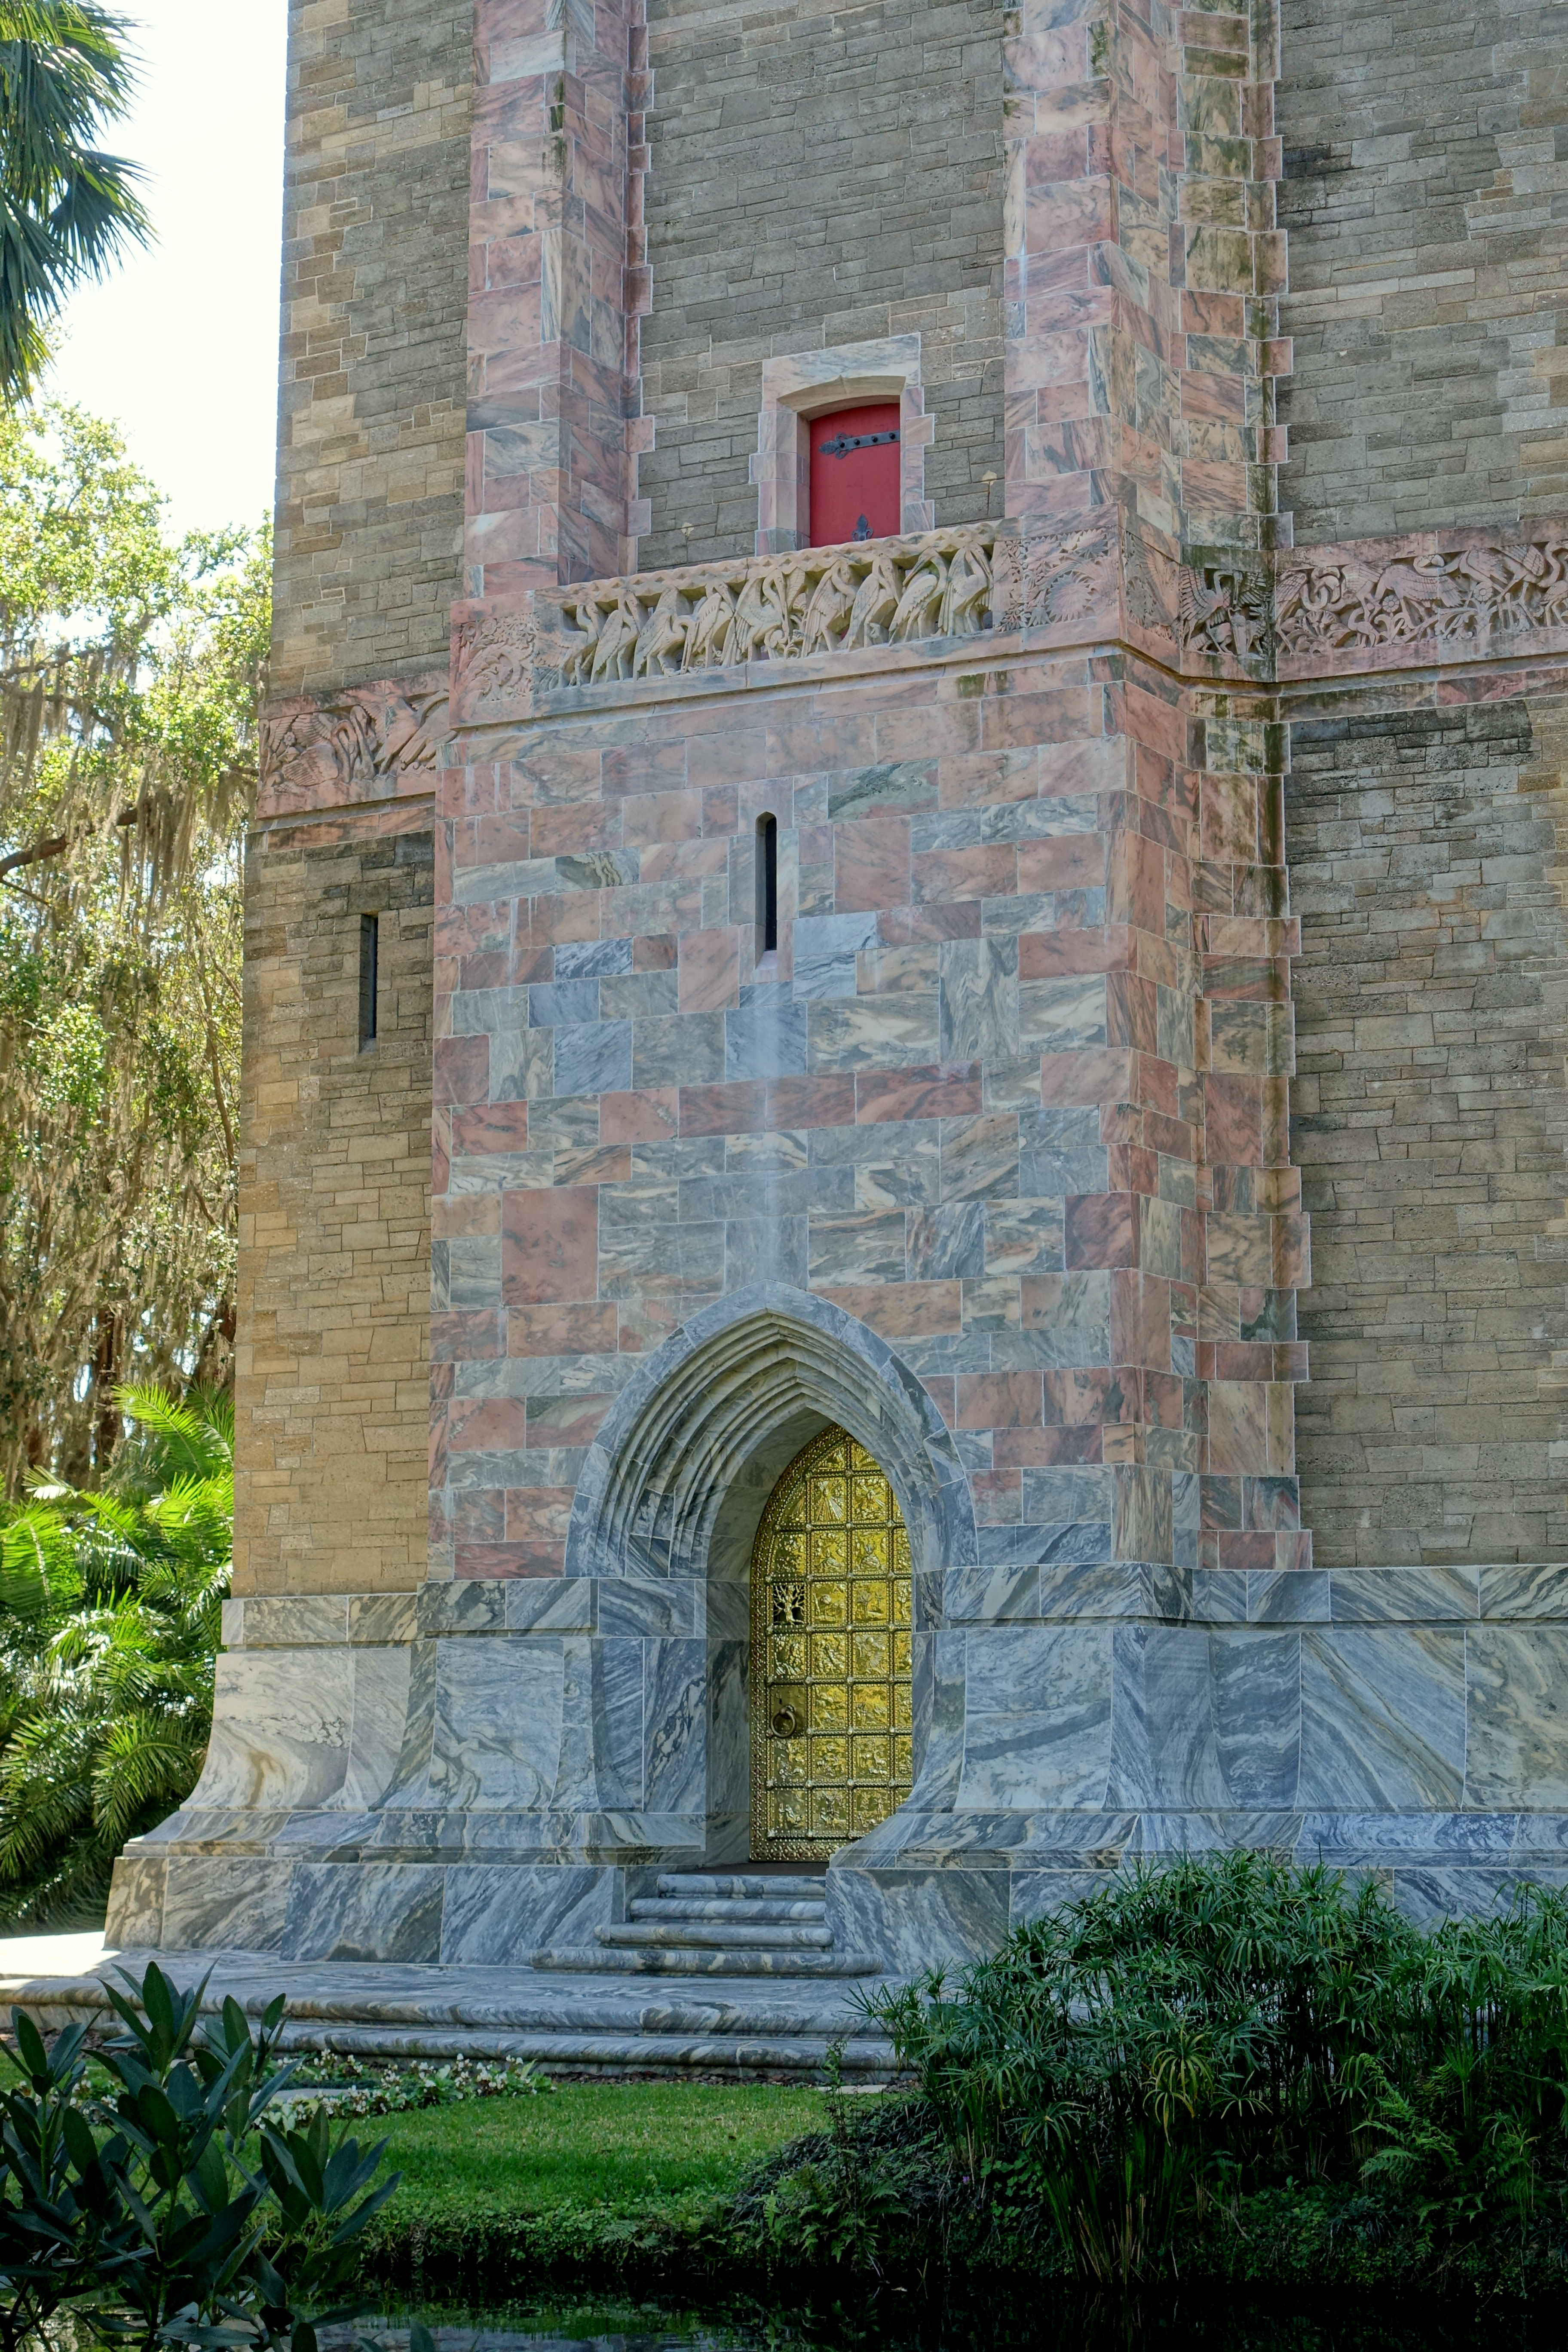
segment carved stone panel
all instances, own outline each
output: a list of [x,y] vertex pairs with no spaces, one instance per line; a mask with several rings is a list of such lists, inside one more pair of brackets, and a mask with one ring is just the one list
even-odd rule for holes
[[258,814],[262,819],[393,797],[404,792],[433,790],[434,772],[449,733],[447,683],[426,678],[347,688],[335,697],[295,696],[273,704],[261,719]]

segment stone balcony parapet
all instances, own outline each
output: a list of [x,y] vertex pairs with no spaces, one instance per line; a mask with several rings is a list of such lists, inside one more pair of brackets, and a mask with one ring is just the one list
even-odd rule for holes
[[[1357,674],[1415,673],[1435,681],[1447,670],[1559,660],[1568,652],[1568,525],[1549,522],[1270,551],[1173,550],[1124,518],[1103,510],[1045,524],[1003,520],[858,543],[713,562],[468,603],[454,608],[449,703],[445,680],[389,681],[277,702],[263,719],[258,821],[294,821],[374,804],[384,824],[401,824],[399,803],[428,794],[454,733],[673,699],[822,683],[1114,644],[1147,656],[1198,690],[1212,686],[1234,719],[1237,687],[1288,695],[1296,716],[1312,716],[1319,685]],[[1206,765],[1238,764],[1227,752]]]
[[466,605],[454,615],[454,715],[458,724],[480,725],[674,691],[714,692],[812,677],[904,658],[962,657],[978,641],[1037,631],[1045,643],[1081,643],[1115,630],[1120,605],[1116,525],[1110,516],[1064,528],[1026,530],[1008,521],[682,567],[536,592],[521,603]]
[[470,603],[454,609],[453,719],[458,727],[482,727],[689,693],[708,694],[973,658],[975,651],[1050,651],[1118,641],[1196,684],[1305,688],[1328,677],[1534,659],[1568,651],[1568,535],[1561,524],[1434,533],[1294,551],[1174,550],[1123,516],[1095,510],[1050,524],[1005,520],[839,546],[748,557],[537,591],[521,599]]

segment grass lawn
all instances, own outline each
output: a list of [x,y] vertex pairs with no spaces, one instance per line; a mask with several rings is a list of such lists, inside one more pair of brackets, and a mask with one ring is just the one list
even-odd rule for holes
[[403,2173],[403,2184],[373,2226],[373,2240],[387,2249],[423,2241],[431,2250],[505,2238],[541,2255],[598,2238],[609,2224],[690,2226],[712,2202],[733,2189],[752,2165],[785,2141],[822,2126],[823,2101],[814,2089],[655,2082],[565,2082],[551,2095],[490,2098],[361,2120],[354,2128],[362,2140],[388,2137],[387,2163]]

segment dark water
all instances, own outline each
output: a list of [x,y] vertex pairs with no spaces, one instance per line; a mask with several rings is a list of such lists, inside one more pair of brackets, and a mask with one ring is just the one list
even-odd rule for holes
[[[563,2294],[481,2312],[426,2309],[417,2314],[436,2336],[437,2352],[566,2352],[566,2347],[603,2347],[603,2352],[1517,2352],[1568,2347],[1568,2306],[1522,2311],[1518,2305],[1405,2296],[1394,2301],[1348,2292],[1334,2298],[1239,2297],[1210,2285],[1145,2295],[1134,2302],[1070,2295],[1010,2284],[960,2298],[930,2298],[915,2289],[868,2282],[836,2298],[762,2300],[748,2296],[700,2304],[658,2298],[576,2300]],[[409,2314],[361,2322],[353,2333],[392,2352],[407,2352]]]

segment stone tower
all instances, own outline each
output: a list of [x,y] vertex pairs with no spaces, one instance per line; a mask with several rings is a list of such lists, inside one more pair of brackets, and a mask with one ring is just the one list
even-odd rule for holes
[[[787,1818],[822,1857],[835,1932],[894,1968],[970,1954],[1127,1856],[1241,1842],[1384,1873],[1413,1908],[1472,1905],[1566,1865],[1563,920],[1557,862],[1568,646],[1563,231],[1552,206],[1568,122],[1547,11],[1300,0],[1175,8],[1140,0],[292,0],[273,707],[250,857],[236,1580],[208,1770],[187,1808],[119,1864],[110,1928],[124,1942],[506,1964],[585,1948],[660,1868],[747,1865]],[[863,1625],[886,1695],[816,1639],[863,1606],[761,1565],[792,1464],[819,1442],[878,1488]]]

